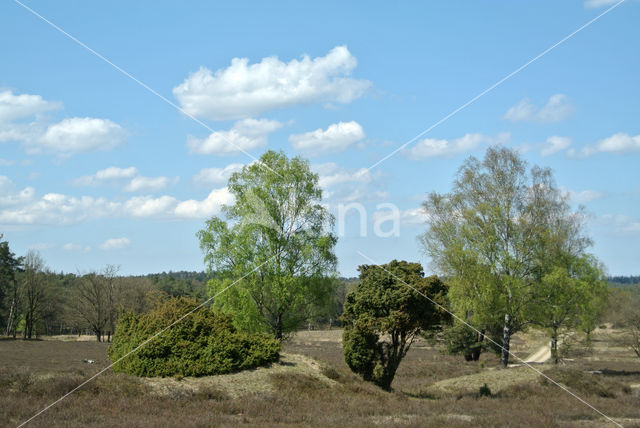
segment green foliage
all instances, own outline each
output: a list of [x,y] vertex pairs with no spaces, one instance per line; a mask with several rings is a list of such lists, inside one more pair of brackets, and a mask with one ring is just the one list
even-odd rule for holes
[[[221,374],[252,368],[278,360],[279,342],[261,335],[237,332],[229,316],[213,312],[207,308],[200,308],[189,315],[114,365],[114,371],[127,373],[140,376],[199,376]],[[194,299],[170,299],[148,313],[138,315],[127,313],[121,316],[118,322],[112,345],[109,349],[109,356],[114,362],[126,355],[155,334],[173,323],[198,306]]]
[[446,344],[446,349],[449,354],[459,354],[464,356],[466,361],[476,361],[478,360],[484,345],[483,343],[484,337],[463,323],[455,321],[450,327],[446,328],[444,336]]
[[421,264],[394,260],[388,264],[380,266],[364,265],[359,267],[361,281],[355,289],[347,295],[342,320],[344,325],[343,346],[345,361],[352,371],[383,388],[389,390],[399,364],[406,354],[416,336],[423,330],[434,328],[442,322],[444,316],[442,310],[425,298],[427,296],[440,304],[445,304],[446,286],[435,276],[425,278]]
[[479,389],[479,396],[482,397],[491,397],[492,395],[491,391],[487,384],[486,383],[484,384]]
[[17,319],[18,290],[16,282],[16,275],[22,263],[22,258],[16,256],[10,249],[7,241],[2,241],[3,235],[0,233],[0,328],[2,328],[1,334],[9,334],[15,331],[15,323]]
[[261,157],[260,162],[248,165],[230,177],[228,187],[235,199],[235,205],[223,207],[229,223],[215,217],[208,220],[204,229],[197,233],[209,272],[216,275],[209,283],[210,295],[216,295],[230,285],[235,284],[214,300],[214,306],[224,312],[234,314],[234,324],[246,331],[265,331],[280,339],[298,328],[306,321],[326,312],[331,303],[336,263],[334,249],[337,239],[329,230],[334,219],[321,204],[322,191],[318,184],[318,176],[310,171],[308,162],[298,157],[288,159],[285,154],[268,151]]

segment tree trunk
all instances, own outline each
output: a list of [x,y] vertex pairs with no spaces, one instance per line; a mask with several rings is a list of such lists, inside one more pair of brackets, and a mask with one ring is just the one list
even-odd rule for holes
[[282,316],[280,313],[277,317],[276,322],[274,334],[275,339],[282,341],[283,337],[283,329]]
[[482,351],[482,344],[484,340],[484,330],[479,333],[478,333],[476,345],[474,349],[472,350],[471,357],[473,361],[478,361]]
[[101,342],[101,336],[102,332],[100,331],[96,331],[96,335],[98,343],[99,342]]
[[[14,297],[11,302],[11,304],[8,319],[7,321],[6,334],[8,336],[11,334],[12,330],[15,307],[16,301]],[[14,334],[14,339],[15,337],[15,332]]]
[[508,367],[509,357],[510,340],[512,333],[511,319],[509,314],[505,314],[503,333],[502,347],[501,354],[501,358],[500,360],[503,367]]
[[558,334],[557,329],[555,326],[552,330],[551,341],[551,356],[554,362],[554,364],[558,364],[558,355],[557,344]]

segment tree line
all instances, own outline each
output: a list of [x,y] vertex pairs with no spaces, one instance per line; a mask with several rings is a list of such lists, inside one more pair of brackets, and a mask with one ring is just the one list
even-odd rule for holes
[[206,274],[202,272],[173,272],[140,276],[120,276],[117,267],[109,265],[100,270],[81,274],[57,273],[48,268],[45,261],[37,251],[29,250],[25,256],[16,256],[11,250],[8,242],[0,236],[0,335],[30,339],[43,335],[80,334],[94,334],[98,341],[110,341],[118,318],[124,312],[141,313],[147,311],[158,302],[169,297],[190,297],[202,300],[206,297]]

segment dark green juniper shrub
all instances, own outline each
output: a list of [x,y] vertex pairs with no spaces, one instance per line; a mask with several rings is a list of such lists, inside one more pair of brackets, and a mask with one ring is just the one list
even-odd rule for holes
[[237,331],[234,327],[230,316],[214,312],[204,307],[198,309],[129,355],[136,347],[198,306],[198,301],[186,298],[168,300],[149,312],[138,315],[129,312],[120,317],[113,340],[113,344],[109,349],[109,356],[114,362],[127,355],[113,366],[114,371],[149,377],[156,376],[202,376],[228,373],[252,368],[276,361],[279,357],[280,342],[260,334],[253,334]]
[[[343,349],[345,361],[351,370],[367,381],[371,381],[385,390],[390,390],[397,368],[418,335],[425,330],[438,328],[446,317],[441,308],[445,302],[446,286],[437,276],[425,277],[421,264],[394,260],[386,265],[363,265],[359,267],[361,281],[355,289],[347,295],[343,314],[341,318],[344,326],[343,339]],[[429,299],[439,302],[440,306],[435,306]]]

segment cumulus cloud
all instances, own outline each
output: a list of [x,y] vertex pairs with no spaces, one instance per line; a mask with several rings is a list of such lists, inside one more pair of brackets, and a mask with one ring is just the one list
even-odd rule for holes
[[99,246],[103,250],[116,250],[125,248],[129,246],[131,242],[129,238],[123,237],[121,238],[114,238],[108,239],[103,243]]
[[345,150],[354,143],[362,140],[365,136],[364,132],[360,124],[354,121],[348,122],[341,122],[329,125],[326,130],[319,129],[301,134],[290,135],[289,140],[294,148],[305,155],[310,157],[341,152]]
[[227,131],[216,131],[212,133],[205,139],[199,139],[189,135],[187,144],[191,152],[199,154],[228,155],[232,155],[243,151],[245,152],[266,146],[268,139],[268,135],[279,129],[283,125],[279,122],[274,120],[248,118],[235,123],[231,129]]
[[170,178],[162,176],[156,177],[151,177],[139,176],[134,178],[125,186],[124,190],[128,192],[149,191],[157,191],[165,189],[172,181]]
[[215,189],[203,200],[190,200],[182,201],[166,194],[158,197],[148,196],[136,196],[123,201],[112,201],[105,198],[95,198],[87,196],[76,197],[57,193],[49,193],[39,197],[31,186],[19,191],[7,177],[0,176],[0,226],[13,225],[56,224],[73,224],[100,218],[154,218],[170,220],[179,219],[205,218],[221,213],[222,204],[232,203],[233,199],[227,188]]
[[183,83],[173,89],[173,93],[184,110],[189,114],[214,120],[238,119],[258,115],[266,111],[294,105],[324,102],[348,103],[362,96],[371,85],[369,81],[356,79],[349,77],[357,65],[357,60],[349,51],[346,46],[339,46],[332,49],[327,55],[311,59],[308,55],[285,63],[274,57],[263,58],[259,63],[249,64],[248,58],[233,58],[229,67],[214,72],[203,67],[188,76]]
[[588,145],[579,150],[571,149],[567,152],[570,157],[586,157],[601,153],[624,154],[640,152],[640,135],[632,136],[626,133],[618,133],[601,140],[593,145]]
[[545,106],[539,107],[535,105],[527,98],[523,99],[516,105],[510,108],[505,114],[503,119],[515,122],[521,121],[540,122],[548,123],[561,121],[568,117],[574,110],[573,106],[566,95],[562,94],[555,94],[550,97]]
[[372,173],[368,168],[363,168],[356,170],[349,170],[341,167],[332,162],[312,166],[313,171],[319,175],[319,184],[323,189],[328,189],[336,185],[350,182],[365,183],[370,183],[372,180]]
[[122,209],[123,214],[132,217],[143,217],[166,216],[170,214],[177,203],[177,200],[173,197],[166,195],[158,197],[146,196],[139,196],[133,197],[124,202]]
[[127,132],[119,125],[107,119],[85,118],[74,117],[65,119],[48,127],[42,136],[27,142],[27,150],[29,154],[52,153],[67,156],[78,153],[94,151],[108,150],[126,142]]
[[139,173],[138,169],[134,167],[121,168],[112,166],[96,172],[95,174],[78,178],[73,181],[74,184],[80,186],[93,186],[101,184],[105,182],[121,180],[126,179],[130,179],[138,175]]
[[14,95],[11,90],[0,91],[0,122],[9,122],[44,113],[44,112],[56,110],[62,107],[61,103],[48,101],[45,100],[39,95],[24,94]]
[[134,167],[121,168],[112,166],[98,171],[92,175],[80,177],[74,180],[72,183],[78,186],[94,186],[109,183],[120,183],[127,182],[124,186],[123,190],[128,192],[151,191],[157,191],[165,189],[169,184],[178,180],[177,177],[173,179],[164,176],[152,177],[148,177],[140,175],[138,169]]
[[225,186],[225,188],[212,190],[208,196],[203,201],[193,200],[189,200],[181,202],[177,205],[174,212],[176,216],[186,218],[205,218],[219,213],[223,205],[228,205],[234,202],[233,196]]
[[480,134],[467,133],[462,137],[452,140],[427,138],[420,140],[411,148],[403,150],[404,154],[411,159],[416,160],[420,160],[425,158],[438,157],[450,157],[462,153],[468,152],[477,148],[482,144],[494,141],[491,137]]
[[25,94],[15,95],[10,91],[2,91],[0,95],[0,142],[14,141],[21,142],[28,154],[54,154],[63,158],[79,153],[102,150],[108,150],[124,143],[127,137],[127,132],[119,125],[107,119],[80,117],[66,118],[56,123],[50,124],[41,116],[44,112],[61,108],[61,104],[44,100],[38,95]]
[[201,169],[197,175],[193,177],[194,183],[201,185],[216,185],[226,183],[232,174],[241,170],[244,165],[237,163],[233,163],[221,168],[217,168],[217,167]]
[[424,224],[428,222],[430,218],[424,208],[420,207],[416,208],[413,208],[401,211],[400,219],[401,223],[406,224]]
[[372,173],[368,168],[354,169],[350,169],[342,167],[332,162],[315,165],[312,165],[312,171],[319,175],[319,185],[323,190],[323,195],[325,199],[332,199],[344,203],[354,201],[373,201],[388,198],[388,193],[379,189],[382,184],[380,180],[381,173]]
[[33,198],[35,191],[33,187],[27,187],[21,190],[17,190],[12,180],[5,176],[0,176],[0,209],[6,207],[19,205],[29,201]]

